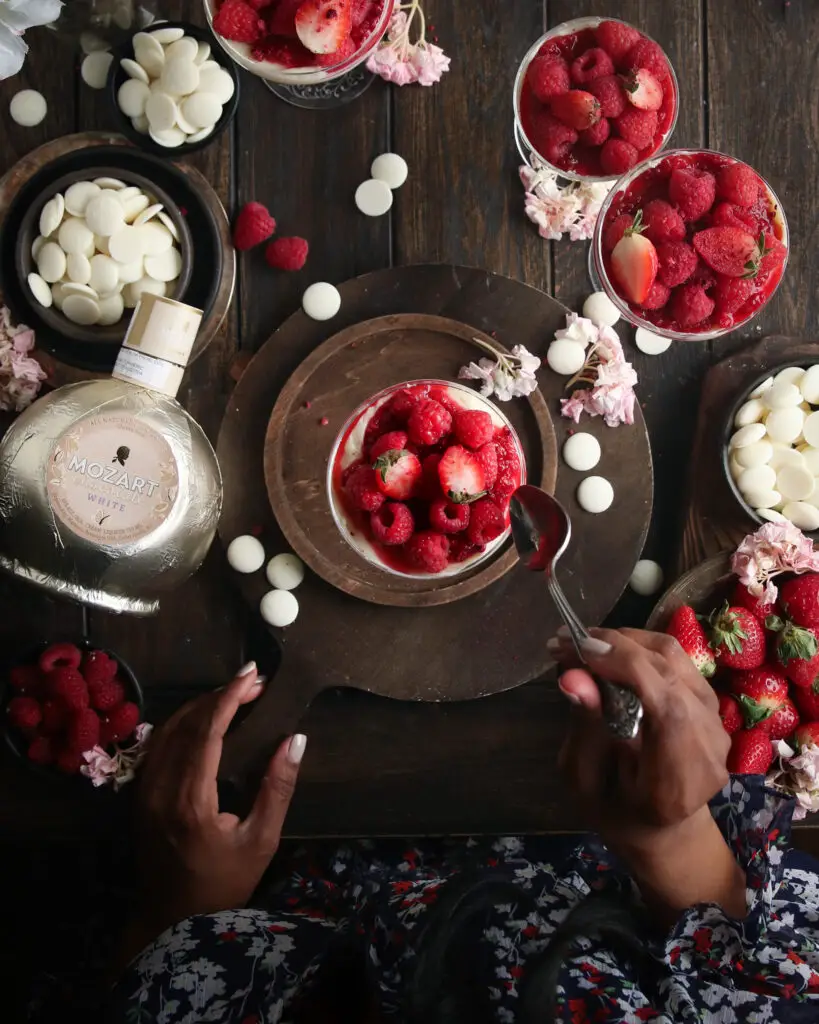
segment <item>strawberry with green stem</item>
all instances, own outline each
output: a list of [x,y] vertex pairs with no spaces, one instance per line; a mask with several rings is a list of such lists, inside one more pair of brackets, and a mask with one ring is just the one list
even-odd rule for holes
[[675,610],[666,629],[666,633],[675,638],[703,676],[709,678],[714,675],[716,668],[716,663],[705,632],[693,608],[684,604]]
[[629,301],[639,305],[645,301],[655,281],[659,267],[658,253],[652,241],[643,234],[645,228],[642,210],[638,210],[631,226],[626,228],[621,239],[616,244],[611,254],[612,273]]
[[810,688],[819,682],[819,644],[815,630],[798,626],[788,620],[784,620],[776,616],[769,616],[766,622],[767,629],[776,633],[776,658],[788,679],[797,687]]
[[373,464],[377,486],[384,495],[395,500],[402,501],[411,497],[422,475],[421,463],[416,455],[406,450],[391,449],[381,454]]
[[710,645],[714,652],[717,666],[736,669],[751,669],[760,667],[765,662],[766,648],[765,635],[762,625],[747,608],[736,606],[729,606],[727,600],[721,609],[712,613],[708,620],[710,635]]

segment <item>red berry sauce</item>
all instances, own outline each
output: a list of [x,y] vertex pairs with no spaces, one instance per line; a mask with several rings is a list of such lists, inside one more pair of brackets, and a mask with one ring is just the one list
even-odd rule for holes
[[[375,403],[366,405],[346,428],[337,446],[332,469],[332,486],[335,503],[343,511],[347,529],[353,537],[358,533],[365,538],[380,561],[388,568],[403,574],[431,575],[409,561],[405,545],[384,545],[374,538],[370,522],[370,513],[354,508],[344,487],[344,481],[357,466],[369,464],[366,457],[371,446],[384,434],[406,428],[406,413],[394,415],[391,404],[396,395],[403,394],[405,389],[399,388],[381,405],[366,427],[363,456],[342,470],[344,453],[351,435]],[[499,466],[498,480],[487,496],[502,510],[507,529],[509,525],[509,501],[513,492],[526,478],[518,456],[519,443],[507,427],[495,425],[493,441],[497,446]],[[405,502],[412,514],[416,533],[430,530],[429,510],[432,502],[446,499],[436,472],[422,475],[418,488],[420,493]],[[459,399],[458,389],[434,384],[422,383],[406,387],[420,398],[438,401],[452,412],[467,408]],[[484,548],[469,544],[466,533],[449,534],[449,566],[481,554]],[[442,455],[450,445],[460,444],[452,431],[435,444],[428,446],[408,444],[423,464],[428,455]],[[381,401],[383,396],[379,395],[373,401]]]
[[[690,245],[694,234],[708,228],[724,225],[738,227],[755,238],[764,236],[765,246],[771,250],[762,260],[756,276],[746,280],[735,277],[727,277],[708,266],[700,255],[696,269],[690,278],[671,289],[667,302],[658,309],[648,309],[629,302],[629,309],[659,329],[685,333],[702,333],[736,328],[760,310],[772,295],[781,279],[787,257],[786,234],[782,216],[764,182],[757,175],[758,195],[748,208],[728,203],[718,184],[713,205],[698,220],[685,222],[685,241]],[[622,294],[612,273],[611,250],[606,241],[606,229],[619,215],[633,216],[653,200],[659,199],[674,204],[669,196],[669,182],[674,169],[692,168],[713,174],[717,179],[721,169],[741,162],[716,153],[704,151],[697,153],[673,153],[636,177],[625,190],[614,196],[601,226],[603,260],[609,284],[623,301],[628,301]],[[701,285],[707,296],[714,301],[713,313],[699,323],[682,325],[674,315],[675,294],[692,284]],[[725,297],[726,289],[739,288],[748,289],[749,297],[736,308]]]
[[[590,51],[606,50],[606,40],[598,40],[596,28],[586,28],[545,41],[528,68],[522,85],[519,103],[519,118],[528,141],[540,157],[553,166],[586,177],[618,177],[632,166],[656,153],[664,143],[674,124],[678,105],[676,82],[665,56],[654,55],[648,62],[651,66],[645,69],[657,74],[663,93],[661,105],[657,111],[657,123],[650,143],[632,153],[626,167],[620,155],[616,165],[600,159],[608,140],[621,139],[619,115],[607,117],[608,131],[597,122],[592,136],[575,124],[566,124],[563,117],[556,115],[552,108],[553,99],[542,102],[533,90],[532,84],[537,58],[546,57],[564,61],[570,70],[574,61]],[[623,112],[634,112],[638,109],[629,99],[625,84],[632,73],[647,65],[641,56],[634,64],[627,55],[610,55],[614,75],[622,87]],[[569,91],[594,92],[597,87],[589,82],[580,83],[571,78]],[[563,126],[577,132],[577,141],[571,142],[554,122],[555,117]],[[644,35],[637,33],[638,41],[650,43]]]

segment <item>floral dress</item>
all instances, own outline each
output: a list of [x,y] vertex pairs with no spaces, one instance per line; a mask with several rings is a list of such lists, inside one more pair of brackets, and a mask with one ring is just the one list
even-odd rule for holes
[[[529,959],[544,949],[554,930],[576,904],[601,888],[631,894],[634,885],[599,841],[591,837],[554,864],[544,840],[503,838],[485,845],[472,841],[420,849],[395,847],[394,855],[382,844],[361,843],[339,850],[325,871],[295,871],[277,897],[276,910],[244,909],[191,918],[166,931],[131,964],[116,993],[127,1022],[273,1024],[290,1021],[299,999],[314,985],[333,942],[345,934],[360,940],[370,976],[378,995],[380,1016],[388,1020],[399,1011],[403,986],[413,967],[413,937],[451,876],[480,860],[487,873],[503,873],[534,898],[527,913],[511,905],[497,907],[480,937],[482,982],[498,1023],[514,1022],[519,989]],[[716,905],[700,905],[685,911],[665,936],[647,940],[655,968],[651,989],[607,951],[581,951],[563,964],[558,991],[558,1019],[566,1024],[590,1022],[699,1022],[757,1024],[819,1022],[819,875],[792,865],[786,852],[793,804],[764,787],[762,776],[734,777],[712,804],[712,813],[747,874],[748,915],[742,922],[731,919]]]

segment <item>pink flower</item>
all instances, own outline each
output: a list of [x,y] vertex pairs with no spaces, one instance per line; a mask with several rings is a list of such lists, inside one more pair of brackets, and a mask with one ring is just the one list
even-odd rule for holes
[[546,239],[559,240],[565,233],[573,240],[585,240],[592,236],[596,220],[609,186],[598,183],[589,184],[568,182],[562,186],[558,184],[559,175],[549,169],[533,154],[531,167],[524,165],[519,168],[519,176],[526,191],[525,200],[525,212],[528,218],[538,225],[540,235]]
[[28,354],[33,350],[35,341],[34,332],[24,325],[12,326],[10,311],[5,307],[0,307],[0,409],[20,412],[34,400],[46,375],[39,363]]
[[412,56],[411,61],[417,73],[417,81],[423,86],[430,86],[440,81],[443,74],[449,70],[451,60],[440,47],[429,43],[422,43],[415,48],[415,52]]
[[802,747],[798,752],[781,740],[774,745],[778,757],[766,778],[766,784],[795,798],[796,804],[793,814],[793,820],[803,820],[808,814],[819,810],[819,747],[814,744]]
[[634,422],[634,408],[636,400],[634,388],[639,381],[634,368],[625,358],[621,342],[615,331],[606,325],[598,327],[589,319],[571,313],[566,316],[566,327],[555,332],[556,340],[567,339],[578,342],[589,349],[583,369],[573,380],[581,385],[567,398],[561,400],[561,414],[578,424],[583,411],[592,416],[602,416],[607,426],[614,427],[622,423],[629,425]]
[[771,578],[784,572],[819,572],[819,553],[814,550],[812,542],[791,522],[764,523],[755,533],[745,536],[732,557],[731,569],[754,596],[763,598],[766,603],[772,603],[778,598],[778,590]]
[[394,84],[401,86],[414,83],[417,79],[417,72],[414,66],[409,62],[399,62],[394,63],[391,69],[387,80]]
[[[393,15],[384,38],[367,60],[367,69],[390,82],[400,86],[417,82],[423,86],[430,86],[439,81],[444,73],[449,70],[450,61],[441,48],[425,40],[425,21],[419,0],[410,0],[406,6],[408,13],[400,9]],[[420,27],[420,34],[416,42],[410,42],[410,30],[417,16]]]

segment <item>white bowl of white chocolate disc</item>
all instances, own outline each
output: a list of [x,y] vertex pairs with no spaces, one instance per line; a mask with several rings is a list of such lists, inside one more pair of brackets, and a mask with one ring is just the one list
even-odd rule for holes
[[787,520],[808,534],[819,530],[819,361],[804,360],[803,362],[774,369],[754,383],[733,409],[726,430],[723,456],[726,473],[733,491],[750,516],[759,522],[779,522]]
[[46,187],[32,204],[21,225],[16,262],[21,284],[33,310],[53,329],[76,341],[121,340],[131,312],[145,291],[181,300],[190,280],[192,261],[190,234],[184,217],[169,195],[146,178],[123,168],[92,168],[67,175]]

